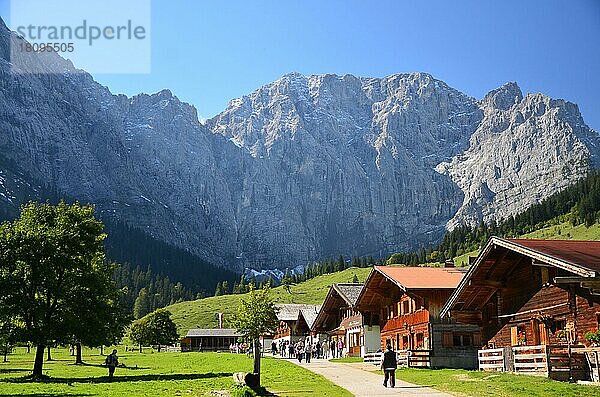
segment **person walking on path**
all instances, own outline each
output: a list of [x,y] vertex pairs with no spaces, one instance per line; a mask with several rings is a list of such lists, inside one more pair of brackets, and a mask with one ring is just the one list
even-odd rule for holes
[[296,345],[296,356],[299,362],[301,363],[304,355],[304,346],[301,340],[299,340]]
[[294,357],[294,354],[295,350],[294,345],[291,340],[290,341],[287,346],[288,346],[288,351],[289,355],[288,356],[290,359]]
[[306,363],[310,363],[312,354],[312,344],[309,342],[308,342],[305,347],[305,353]]
[[316,347],[315,357],[318,359],[322,358],[321,357],[322,346],[320,341],[317,341],[315,348]]
[[384,372],[384,380],[383,384],[386,388],[389,380],[390,385],[393,389],[395,386],[395,371],[397,367],[397,361],[396,352],[392,348],[391,344],[387,344],[387,349],[383,356],[381,364],[381,368]]
[[277,345],[275,341],[272,341],[271,346],[271,350],[272,356],[275,356],[277,353]]
[[343,353],[344,343],[342,339],[339,339],[338,343],[337,344],[337,350],[338,356],[339,358],[343,357]]
[[330,351],[332,358],[335,358],[336,356],[335,347],[336,349],[336,344],[334,340],[332,339],[330,342]]
[[108,367],[109,373],[109,380],[112,381],[115,370],[115,369],[118,365],[119,364],[117,354],[116,356],[117,351],[115,348],[111,354],[106,357],[105,362],[106,366]]

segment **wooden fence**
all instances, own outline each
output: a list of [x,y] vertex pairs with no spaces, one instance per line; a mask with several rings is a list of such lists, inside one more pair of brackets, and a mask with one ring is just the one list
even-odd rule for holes
[[538,376],[543,376],[558,380],[573,380],[600,378],[598,363],[598,351],[594,354],[580,347],[573,347],[569,350],[568,346],[542,345],[533,346],[516,346],[511,348],[478,350],[478,357],[479,369],[485,371],[505,371]]
[[[430,358],[431,354],[431,350],[401,350],[396,352],[397,354],[397,362],[399,366],[414,367],[420,367],[422,368],[431,366],[431,362]],[[383,353],[369,353],[364,356],[363,361],[370,364],[379,365],[381,362]]]
[[487,349],[478,351],[478,364],[479,370],[488,371],[505,371],[505,356],[503,347],[496,349]]
[[594,382],[600,382],[600,351],[597,349],[593,350],[588,350],[584,352],[589,367],[590,373],[590,379]]

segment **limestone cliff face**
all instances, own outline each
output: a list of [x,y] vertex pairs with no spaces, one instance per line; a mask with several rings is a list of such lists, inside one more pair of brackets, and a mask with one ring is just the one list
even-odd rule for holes
[[398,74],[382,78],[361,78],[353,76],[289,74],[243,97],[231,101],[227,109],[203,125],[199,122],[195,109],[164,90],[152,95],[142,94],[132,97],[115,95],[57,55],[33,57],[28,62],[44,63],[48,74],[13,73],[8,55],[9,41],[17,39],[0,22],[0,209],[2,214],[29,198],[42,198],[45,190],[95,203],[102,217],[121,220],[161,239],[187,249],[221,265],[236,267],[286,267],[341,254],[378,255],[435,242],[449,226],[507,217],[561,189],[599,165],[599,136],[585,125],[575,104],[537,94],[523,95],[513,82],[491,92],[480,102],[423,73]]
[[542,94],[529,94],[524,97],[516,83],[509,83],[489,93],[481,102],[484,118],[470,139],[470,146],[465,152],[456,156],[449,162],[443,162],[436,168],[439,172],[452,178],[464,193],[464,199],[461,207],[448,223],[449,228],[464,224],[475,224],[483,220],[487,222],[503,219],[522,211],[553,193],[563,189],[586,174],[593,167],[598,167],[600,141],[597,134],[586,126],[576,105],[563,100],[554,100]]
[[412,247],[414,242],[432,242],[439,238],[447,221],[458,210],[463,195],[451,179],[434,171],[435,165],[464,150],[483,115],[475,101],[426,74],[415,73],[391,76],[383,79],[363,79],[352,76],[290,74],[244,97],[232,101],[227,109],[206,124],[211,130],[239,148],[235,157],[219,156],[222,169],[229,169],[230,179],[237,182],[234,196],[239,198],[237,209],[239,256],[261,255],[258,260],[293,258],[295,262],[347,252],[380,255],[397,249]]

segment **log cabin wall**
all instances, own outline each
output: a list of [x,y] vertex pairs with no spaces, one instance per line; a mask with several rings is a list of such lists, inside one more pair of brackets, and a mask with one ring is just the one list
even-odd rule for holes
[[[574,324],[578,342],[583,342],[583,335],[587,330],[598,328],[598,314],[600,310],[599,298],[591,296],[588,290],[577,288],[570,291],[568,286],[557,286],[551,283],[555,276],[567,276],[571,274],[553,267],[535,266],[529,260],[518,262],[519,266],[514,269],[504,283],[491,297],[479,313],[480,319],[476,319],[477,313],[470,319],[464,313],[457,316],[458,321],[469,323],[480,323],[482,327],[482,343],[492,347],[500,347],[520,345],[565,344],[567,340],[557,337],[557,331],[563,330],[569,323]],[[508,315],[522,313],[514,316]]]
[[575,326],[576,337],[575,343],[584,343],[583,334],[587,331],[598,328],[598,318],[600,311],[600,304],[562,288],[552,285],[545,285],[519,309],[508,313],[524,313],[506,319],[503,325],[489,340],[489,345],[498,347],[521,345],[556,344],[566,344],[566,339],[560,332],[567,328],[569,323]]

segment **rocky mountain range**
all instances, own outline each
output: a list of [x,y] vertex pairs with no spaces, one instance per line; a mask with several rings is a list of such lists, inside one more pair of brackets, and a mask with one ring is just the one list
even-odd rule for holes
[[[447,228],[508,217],[560,190],[600,166],[600,136],[586,126],[575,104],[538,93],[523,95],[516,83],[508,83],[477,100],[424,73],[397,74],[382,78],[291,73],[240,98],[232,100],[224,111],[202,124],[194,107],[179,100],[169,90],[130,97],[114,94],[56,54],[30,54],[26,62],[10,63],[10,42],[19,39],[0,22],[0,210],[5,217],[15,213],[19,203],[29,199],[44,199],[45,191],[95,204],[102,218],[122,221],[152,236],[230,268],[284,268],[339,254],[379,256],[436,242]],[[42,64],[47,73],[30,73],[19,69],[30,63]]]

